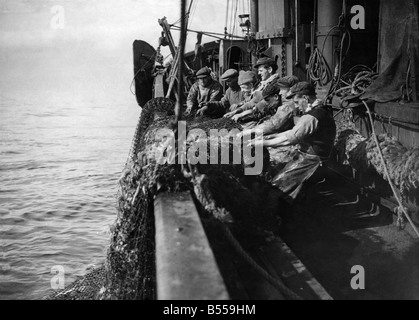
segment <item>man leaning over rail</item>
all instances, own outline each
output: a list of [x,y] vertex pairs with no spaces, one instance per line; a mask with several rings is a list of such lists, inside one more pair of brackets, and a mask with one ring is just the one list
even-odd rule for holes
[[187,99],[187,108],[185,112],[186,115],[193,114],[199,109],[203,107],[204,103],[211,101],[220,101],[223,93],[223,88],[220,83],[214,80],[211,76],[211,71],[207,66],[197,71],[196,76],[198,80],[194,83],[189,92]]
[[323,162],[327,161],[331,154],[334,143],[336,132],[336,127],[331,110],[316,98],[315,88],[307,82],[300,82],[291,88],[290,93],[287,98],[292,98],[297,108],[304,114],[291,130],[256,140],[254,144],[276,148],[299,144],[299,148],[293,157],[292,161],[288,163],[273,176],[271,183],[275,186],[283,193],[283,197],[290,203],[294,201],[300,192],[305,181],[310,178]]

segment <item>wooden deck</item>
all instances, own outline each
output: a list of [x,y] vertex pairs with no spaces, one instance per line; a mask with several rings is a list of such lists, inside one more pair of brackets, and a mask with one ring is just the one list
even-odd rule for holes
[[[326,180],[310,187],[306,196],[285,219],[281,235],[287,243],[334,299],[345,300],[362,300],[366,299],[383,300],[395,299],[400,300],[419,300],[419,240],[409,225],[403,230],[399,230],[395,222],[396,218],[391,210],[391,202],[363,194],[362,190],[330,170],[324,170]],[[355,274],[351,273],[352,266],[362,266],[365,271],[365,290],[354,290],[351,286],[351,281]]]

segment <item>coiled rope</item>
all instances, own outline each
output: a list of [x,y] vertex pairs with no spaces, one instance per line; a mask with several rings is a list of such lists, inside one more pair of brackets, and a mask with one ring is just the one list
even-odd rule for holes
[[326,86],[330,82],[332,74],[331,70],[324,57],[318,48],[315,48],[313,53],[310,57],[308,65],[308,69],[307,72],[310,79],[316,82],[322,86]]

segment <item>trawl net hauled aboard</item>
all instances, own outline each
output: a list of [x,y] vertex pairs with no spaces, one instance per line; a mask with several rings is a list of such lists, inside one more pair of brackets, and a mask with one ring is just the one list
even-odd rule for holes
[[[129,156],[120,181],[118,204],[118,216],[112,228],[111,241],[104,270],[100,270],[104,276],[99,295],[88,297],[75,293],[73,299],[156,299],[155,284],[155,262],[153,201],[158,192],[179,192],[191,190],[203,216],[204,224],[213,225],[219,223],[229,224],[233,229],[240,230],[251,228],[253,233],[253,242],[261,241],[270,236],[278,224],[263,194],[268,194],[269,185],[254,176],[244,176],[245,164],[250,162],[242,153],[240,160],[233,163],[234,146],[231,134],[221,138],[218,147],[219,164],[210,164],[210,138],[207,142],[207,164],[186,165],[170,164],[158,164],[154,157],[157,148],[162,148],[162,144],[156,141],[156,133],[163,128],[169,128],[173,117],[174,102],[165,98],[157,98],[149,101],[144,107],[137,127]],[[187,132],[199,128],[209,135],[211,129],[219,130],[224,129],[232,133],[240,133],[239,125],[229,119],[189,118],[187,122]],[[229,161],[226,165],[221,163],[222,146],[229,145]],[[188,141],[188,150],[192,144]],[[72,298],[63,296],[55,298]]]
[[[249,27],[244,37],[234,38],[232,34],[225,33],[225,38],[201,45],[198,37],[199,50],[180,59],[170,31],[176,28],[164,19],[158,20],[163,29],[157,50],[140,41],[134,42],[134,68],[137,102],[144,107],[135,135],[130,154],[121,178],[118,199],[118,216],[113,229],[105,266],[90,273],[53,297],[59,299],[157,299],[155,259],[154,200],[167,192],[174,194],[191,193],[218,264],[235,260],[231,255],[235,245],[220,246],[218,242],[228,238],[228,230],[238,240],[243,252],[253,254],[277,233],[278,222],[273,213],[285,214],[280,236],[335,298],[362,298],[417,297],[417,229],[411,220],[418,221],[419,185],[418,121],[417,42],[418,0],[372,0],[364,3],[369,21],[365,32],[352,32],[350,25],[352,2],[331,0],[303,1],[250,0]],[[261,176],[248,176],[243,173],[250,165],[249,159],[241,159],[240,165],[234,163],[234,146],[229,140],[221,139],[229,148],[229,163],[224,165],[158,164],[153,156],[164,141],[155,135],[163,129],[171,131],[174,117],[174,99],[178,92],[189,92],[188,86],[175,92],[175,81],[183,79],[186,84],[195,79],[190,75],[203,67],[210,67],[216,78],[229,69],[252,70],[256,60],[264,56],[275,59],[280,76],[292,75],[316,84],[316,95],[332,108],[337,128],[334,151],[319,172],[320,180],[313,179],[300,199],[291,208],[275,199],[275,191],[268,182],[280,166],[293,160],[294,148],[269,148],[270,157]],[[192,118],[186,118],[186,136],[194,129],[202,129],[207,137],[210,129],[241,130],[236,123],[224,119]],[[349,290],[347,278],[355,260],[369,270],[369,284],[366,290]],[[283,260],[282,250],[266,250],[267,254],[256,259],[270,271],[269,262]],[[174,60],[165,68],[159,48],[168,44]],[[248,296],[233,295],[227,283],[231,299],[259,298],[252,285]],[[185,61],[185,77],[176,77],[178,67]],[[219,266],[224,282],[233,273]],[[277,267],[278,276],[293,273]],[[395,225],[402,227],[406,224],[405,218],[411,227],[402,232]],[[189,151],[197,140],[192,138],[187,145]],[[288,291],[288,298],[299,298]],[[211,152],[204,156],[209,163]],[[264,153],[264,165],[269,157]],[[262,291],[271,288],[269,283]],[[294,117],[295,124],[301,117]],[[308,47],[312,53],[308,59]],[[225,254],[217,257],[217,251]],[[211,150],[207,140],[206,149]]]
[[[229,136],[221,138],[222,142],[218,145],[220,158],[222,143],[230,145],[229,164],[210,165],[210,141],[206,141],[208,149],[207,156],[208,164],[187,165],[171,164],[158,164],[154,157],[157,148],[162,148],[162,144],[156,141],[156,133],[163,128],[169,128],[173,117],[174,102],[164,98],[155,98],[146,104],[136,131],[129,158],[120,182],[120,191],[118,215],[113,231],[106,264],[106,280],[104,286],[103,299],[156,299],[155,286],[155,267],[153,201],[158,192],[179,192],[187,190],[193,191],[198,204],[205,210],[207,219],[212,216],[225,223],[233,223],[238,226],[252,226],[263,230],[272,231],[271,226],[274,218],[268,215],[269,210],[263,210],[264,199],[255,197],[249,189],[258,180],[244,176],[246,158],[238,164],[233,164],[233,143]],[[197,118],[187,121],[187,132],[200,127],[207,135],[211,129],[225,129],[232,132],[239,132],[239,126],[230,120],[220,119]]]

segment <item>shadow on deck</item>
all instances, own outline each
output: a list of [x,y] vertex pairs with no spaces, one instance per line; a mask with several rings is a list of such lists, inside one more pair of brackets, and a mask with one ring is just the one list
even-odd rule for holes
[[[378,300],[401,299],[406,300],[419,299],[419,241],[408,224],[405,230],[399,230],[395,223],[395,217],[389,209],[362,196],[359,188],[341,178],[329,169],[322,170],[326,178],[310,186],[304,195],[293,208],[292,212],[285,217],[281,232],[281,236],[312,273],[317,280],[321,283],[334,299],[357,300],[369,299]],[[351,286],[351,279],[356,275],[351,273],[352,266],[361,265],[365,271],[365,290],[354,290]]]

